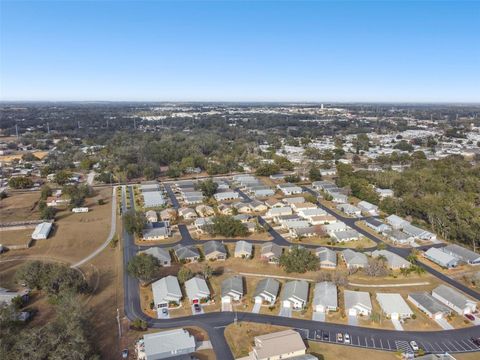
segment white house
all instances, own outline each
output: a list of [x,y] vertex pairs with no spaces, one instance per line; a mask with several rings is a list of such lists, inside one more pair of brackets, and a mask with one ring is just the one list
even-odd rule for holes
[[443,267],[448,269],[456,267],[458,264],[458,260],[454,257],[445,252],[444,252],[439,249],[432,247],[427,250],[424,254],[425,258],[426,258],[439,265]]
[[463,315],[472,313],[476,311],[476,302],[470,299],[458,291],[443,284],[432,290],[432,296],[459,314]]
[[282,297],[282,306],[286,308],[290,308],[298,310],[302,309],[306,306],[308,299],[308,292],[309,286],[307,281],[301,280],[294,280],[286,283],[283,290]]
[[321,312],[336,311],[338,308],[337,290],[337,286],[332,282],[325,281],[323,282],[316,283],[314,291],[313,302],[313,308],[315,312]]
[[169,304],[173,304],[180,305],[182,297],[182,293],[177,278],[174,276],[170,275],[152,283],[152,289],[153,297],[155,308],[158,312],[163,308],[168,308]]
[[345,310],[349,316],[355,316],[360,315],[369,316],[372,311],[372,305],[369,293],[367,292],[358,291],[344,290],[344,298]]
[[404,319],[409,318],[414,314],[406,302],[399,293],[377,293],[376,298],[380,305],[384,314],[394,320]]
[[277,279],[270,278],[266,278],[259,281],[257,285],[253,296],[256,303],[263,303],[265,302],[269,304],[273,304],[276,300],[279,292],[280,284]]
[[192,304],[196,304],[207,301],[210,297],[210,291],[207,283],[205,279],[204,279],[197,276],[192,278],[185,282],[185,287],[186,293],[188,298]]
[[52,223],[48,222],[42,222],[36,226],[31,236],[33,240],[40,240],[47,239],[48,235],[49,235],[52,228]]
[[364,214],[373,216],[377,216],[378,214],[378,206],[370,203],[366,201],[360,201],[357,205],[358,207]]

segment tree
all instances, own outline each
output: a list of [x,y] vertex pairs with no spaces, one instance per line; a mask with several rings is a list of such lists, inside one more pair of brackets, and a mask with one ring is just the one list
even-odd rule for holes
[[300,177],[298,175],[294,174],[290,175],[285,176],[285,181],[289,183],[297,183],[301,181]]
[[362,133],[363,134],[358,134],[355,140],[354,139],[354,143],[356,150],[357,155],[360,151],[368,151],[369,149],[370,144],[369,143],[369,139],[367,135]]
[[313,271],[317,270],[318,266],[318,258],[312,253],[307,249],[294,245],[290,250],[285,252],[281,255],[279,264],[282,266],[287,273],[295,272],[300,273],[304,273],[307,271]]
[[277,165],[273,164],[264,164],[262,165],[256,169],[256,175],[261,176],[268,176],[273,175],[279,173],[280,169],[281,168]]
[[63,170],[59,170],[55,175],[55,181],[57,184],[62,186],[66,184],[70,181],[71,175],[71,173],[67,171]]
[[249,233],[247,229],[240,220],[236,220],[231,216],[224,215],[215,216],[212,220],[213,224],[208,227],[207,231],[213,235],[221,235],[226,237],[230,237],[245,236]]
[[188,267],[182,266],[179,270],[177,274],[177,278],[180,284],[184,284],[184,283],[192,278],[193,278],[194,274],[193,273]]
[[401,141],[397,143],[394,147],[394,149],[399,149],[397,150],[412,152],[414,149],[413,145],[412,145],[405,140],[401,140]]
[[47,185],[43,185],[41,189],[41,194],[40,196],[41,200],[45,200],[49,197],[52,196],[52,189]]
[[18,177],[13,177],[9,179],[8,184],[11,188],[16,189],[23,189],[30,188],[33,186],[33,182],[30,178],[22,176]]
[[151,281],[157,276],[159,268],[159,264],[158,259],[153,256],[149,254],[145,254],[141,253],[132,258],[128,263],[127,270],[130,275],[135,277],[139,279],[143,285]]
[[134,213],[130,212],[125,213],[124,218],[124,222],[126,231],[130,234],[135,234],[138,236],[142,236],[143,232],[143,230],[147,224],[147,220],[145,216],[142,212],[138,211]]
[[209,266],[211,265],[206,264],[203,269],[202,272],[203,276],[205,279],[209,279],[213,274],[213,269]]
[[47,220],[51,220],[55,218],[56,210],[55,208],[46,206],[46,203],[44,207],[43,205],[40,210],[40,215],[42,219]]
[[320,181],[322,178],[320,171],[317,167],[313,166],[309,168],[309,177],[310,181]]
[[212,178],[210,178],[204,181],[200,182],[199,182],[198,186],[199,188],[202,192],[205,197],[209,198],[213,196],[216,192],[218,187],[218,183],[214,182]]
[[367,276],[376,277],[382,277],[388,275],[389,271],[385,263],[385,258],[381,256],[380,256],[376,258],[371,258],[368,260],[368,264],[363,268],[364,272]]

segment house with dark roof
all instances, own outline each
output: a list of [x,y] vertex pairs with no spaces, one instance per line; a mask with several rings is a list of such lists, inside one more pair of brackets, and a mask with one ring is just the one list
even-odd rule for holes
[[196,262],[200,259],[200,254],[198,250],[194,245],[189,245],[187,246],[180,244],[175,245],[173,248],[175,255],[180,262]]
[[203,249],[204,255],[206,260],[219,260],[224,261],[227,257],[227,251],[225,246],[222,242],[218,241],[208,241],[203,244]]
[[266,278],[259,281],[256,287],[253,297],[256,303],[257,302],[272,304],[276,302],[280,286],[279,281],[272,278]]

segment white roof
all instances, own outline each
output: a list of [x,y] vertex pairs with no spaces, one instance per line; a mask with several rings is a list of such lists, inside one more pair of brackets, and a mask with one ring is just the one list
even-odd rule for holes
[[47,238],[51,230],[52,224],[53,223],[47,222],[42,222],[36,226],[34,231],[32,234],[32,238],[35,239]]
[[190,300],[197,298],[202,298],[207,297],[210,295],[210,291],[206,282],[205,279],[199,277],[195,277],[185,282],[185,288],[187,296]]
[[184,329],[176,329],[174,330],[164,331],[150,334],[146,334],[143,336],[145,348],[145,354],[152,359],[157,354],[174,354],[180,350],[195,349],[196,344],[195,342],[195,338]]
[[372,310],[372,306],[370,298],[370,294],[367,292],[358,291],[344,290],[344,296],[345,308],[346,310],[360,306],[367,309]]
[[246,241],[241,240],[241,241],[236,242],[235,249],[235,253],[240,252],[244,252],[251,253],[252,251],[252,244]]
[[332,282],[325,281],[321,282],[315,284],[313,303],[314,306],[321,305],[331,308],[337,308],[338,306],[337,293],[337,289],[336,285]]
[[402,218],[396,215],[391,215],[386,218],[386,221],[390,224],[394,226],[400,226],[404,224],[407,224],[408,222]]
[[376,293],[376,297],[383,311],[386,315],[390,315],[396,313],[402,315],[409,315],[413,314],[411,309],[401,295],[397,293]]
[[454,257],[444,252],[439,249],[432,247],[433,248],[429,248],[425,253],[425,256],[429,257],[442,264],[448,264],[452,262],[458,262],[458,260]]
[[163,302],[167,302],[171,300],[178,300],[182,298],[182,294],[177,278],[174,276],[170,275],[157,281],[152,284],[152,288],[153,296],[155,304],[158,304]]

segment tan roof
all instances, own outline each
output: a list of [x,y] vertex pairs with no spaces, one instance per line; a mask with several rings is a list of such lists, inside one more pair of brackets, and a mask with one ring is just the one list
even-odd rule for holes
[[330,215],[322,215],[318,216],[314,216],[310,219],[313,221],[323,221],[332,220],[336,220],[336,218],[334,216]]
[[317,205],[314,204],[309,202],[304,202],[306,203],[296,203],[291,205],[295,207],[295,209],[304,209],[313,208],[317,208]]
[[254,351],[258,358],[262,359],[300,351],[305,351],[306,347],[299,333],[293,330],[282,331],[273,333],[255,337],[255,344]]

